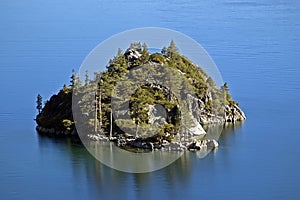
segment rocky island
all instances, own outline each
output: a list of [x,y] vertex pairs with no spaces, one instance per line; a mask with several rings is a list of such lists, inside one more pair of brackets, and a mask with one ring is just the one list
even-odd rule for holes
[[[39,112],[36,118],[37,125],[36,129],[39,134],[58,137],[80,138],[82,140],[89,140],[113,142],[121,148],[132,151],[173,150],[179,151],[190,150],[212,149],[218,147],[218,141],[211,139],[205,139],[205,131],[202,127],[209,124],[233,123],[247,119],[236,101],[232,100],[227,83],[218,88],[211,77],[200,67],[179,53],[175,44],[172,40],[169,47],[165,47],[159,52],[150,52],[146,44],[132,43],[124,53],[119,49],[117,55],[109,61],[106,72],[94,72],[94,78],[90,79],[87,71],[84,81],[73,72],[69,86],[65,85],[57,94],[53,95],[42,107],[42,98],[38,94],[37,103],[37,108]],[[145,82],[132,91],[125,91],[130,89],[130,85],[134,85],[133,80],[121,78],[130,73],[145,78]],[[146,70],[154,70],[156,74],[161,73],[165,70],[171,70],[168,75],[162,75],[165,85],[158,81],[153,81],[156,75],[151,76],[151,71]],[[124,94],[130,93],[128,100],[114,96],[119,93],[115,89],[122,80],[122,90]],[[143,65],[146,71],[139,71]],[[124,99],[120,103],[117,99]]]

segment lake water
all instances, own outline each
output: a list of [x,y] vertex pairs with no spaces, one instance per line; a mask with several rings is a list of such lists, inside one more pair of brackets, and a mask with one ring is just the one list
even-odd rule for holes
[[[300,1],[269,0],[253,1],[228,0],[216,1],[150,1],[146,0],[134,1],[98,1],[94,0],[82,1],[45,1],[31,0],[25,1],[5,0],[0,2],[0,81],[0,90],[2,94],[0,100],[0,199],[157,199],[300,199],[300,132],[299,121],[300,101],[300,37]],[[100,42],[112,35],[124,30],[146,26],[156,26],[174,29],[192,37],[208,51],[218,66],[224,81],[228,82],[233,96],[244,110],[248,118],[242,126],[233,128],[222,135],[219,149],[200,160],[196,153],[185,153],[179,160],[167,167],[155,172],[144,174],[133,174],[120,172],[107,167],[98,162],[82,147],[65,140],[54,140],[36,135],[34,118],[36,114],[35,103],[37,93],[41,94],[45,100],[58,91],[64,83],[68,83],[72,68],[77,69],[87,54]]]

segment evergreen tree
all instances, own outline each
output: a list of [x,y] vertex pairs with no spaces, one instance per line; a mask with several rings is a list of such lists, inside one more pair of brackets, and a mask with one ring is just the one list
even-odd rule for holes
[[225,92],[228,92],[229,90],[229,88],[226,82],[225,82],[223,86],[221,86],[221,90]]
[[142,54],[141,59],[141,61],[143,64],[147,63],[150,57],[150,51],[149,53],[148,48],[146,44],[147,43],[143,43],[141,54]]
[[36,100],[37,106],[36,107],[39,113],[40,114],[42,107],[42,97],[39,93],[37,96],[37,102]]
[[146,43],[143,43],[142,48],[143,53],[144,52],[148,52],[148,48]]
[[75,79],[75,83],[74,88],[78,89],[82,86],[82,82],[79,76],[76,76]]
[[174,56],[174,55],[178,54],[178,48],[176,46],[174,41],[172,39],[168,48],[167,47],[163,47],[162,51],[161,52],[163,55],[169,57],[169,58],[173,58]]
[[170,53],[175,54],[173,53],[178,53],[178,48],[176,46],[174,41],[172,40],[171,40],[169,48]]
[[141,51],[142,50],[142,46],[140,42],[134,42],[130,44],[130,49],[135,49],[133,50]]
[[89,83],[89,79],[88,70],[86,70],[85,73],[85,85],[86,87]]
[[71,84],[69,85],[73,88],[75,86],[76,78],[75,71],[76,70],[72,69],[72,73],[70,82]]
[[109,138],[112,138],[112,132],[113,126],[113,122],[112,109],[110,109],[110,127]]
[[[100,74],[101,73],[97,74],[97,79],[96,77],[97,83],[95,97],[95,106],[94,123],[94,129],[96,133],[99,129],[101,129],[102,125],[102,114],[101,97],[102,99],[101,92],[101,85]],[[98,121],[98,115],[99,117],[99,122]],[[99,128],[98,128],[98,124],[99,124]]]
[[221,86],[221,93],[222,91],[225,95],[225,98],[229,104],[231,102],[231,98],[232,98],[230,94],[229,93],[229,88],[226,82],[225,82],[223,86]]
[[167,49],[167,55],[168,57],[173,58],[174,56],[174,55],[178,54],[178,48],[176,46],[174,41],[172,40],[171,39],[170,45]]

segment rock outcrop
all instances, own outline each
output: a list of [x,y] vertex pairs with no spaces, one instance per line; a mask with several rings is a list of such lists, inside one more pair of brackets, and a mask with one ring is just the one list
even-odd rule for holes
[[152,124],[156,123],[157,124],[161,126],[162,125],[166,123],[167,113],[164,107],[158,104],[154,105],[149,105],[149,110],[148,114],[149,118],[149,123]]
[[125,56],[128,61],[132,61],[136,60],[142,56],[139,52],[139,51],[136,50],[132,48],[131,48],[127,50],[124,55],[125,55]]
[[225,105],[226,113],[229,113],[226,116],[226,117],[225,121],[228,122],[232,122],[243,121],[247,118],[246,117],[244,113],[238,105],[233,105],[231,106]]
[[222,115],[215,115],[206,111],[205,110],[205,102],[206,100],[207,102],[210,97],[208,96],[202,100],[191,95],[188,95],[187,98],[188,105],[190,113],[194,118],[196,121],[202,125],[209,124],[219,124],[227,122],[229,122],[244,121],[246,118],[245,114],[237,104],[228,105],[224,105],[224,114]]

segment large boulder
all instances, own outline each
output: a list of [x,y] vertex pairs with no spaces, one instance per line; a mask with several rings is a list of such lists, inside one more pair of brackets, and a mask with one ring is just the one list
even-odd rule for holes
[[214,149],[218,147],[219,145],[217,141],[213,139],[214,140],[204,139],[206,140],[196,141],[196,140],[191,143],[188,147],[188,150],[193,151],[203,150],[204,151],[209,151]]
[[131,48],[127,50],[124,55],[125,55],[126,59],[129,61],[133,61],[138,59],[142,56],[139,52],[139,51],[135,49],[131,49]]

